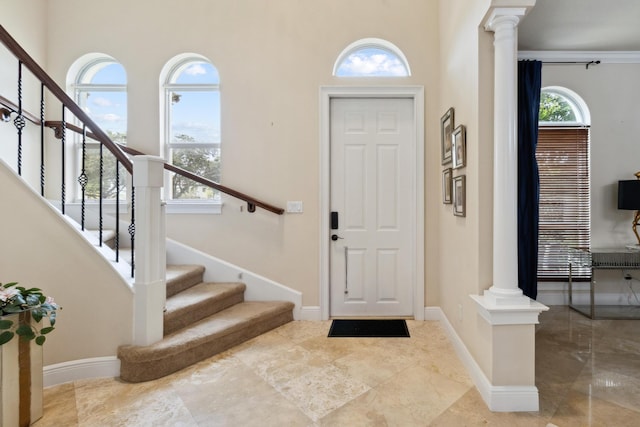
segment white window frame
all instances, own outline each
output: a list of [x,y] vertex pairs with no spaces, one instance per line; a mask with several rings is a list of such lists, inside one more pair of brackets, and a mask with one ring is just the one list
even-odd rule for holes
[[[590,132],[591,117],[588,107],[584,100],[575,92],[567,88],[559,86],[549,86],[541,88],[541,93],[548,93],[560,96],[569,104],[573,111],[576,118],[576,121],[550,122],[539,122],[539,128],[583,128]],[[592,178],[591,173],[591,166],[589,162],[588,168],[589,170],[589,187],[590,187]],[[545,280],[541,281],[549,283],[559,280]],[[587,151],[590,151],[590,142],[587,142]],[[591,224],[589,224],[589,235],[591,235]],[[592,190],[589,188],[589,193]]]
[[387,40],[376,38],[363,38],[352,43],[345,48],[338,56],[334,64],[332,74],[334,76],[342,78],[349,78],[346,76],[337,76],[337,72],[345,60],[352,54],[358,51],[370,48],[380,49],[389,53],[397,57],[401,61],[407,72],[407,76],[375,76],[377,75],[367,76],[360,75],[356,76],[348,76],[351,78],[375,77],[380,78],[405,78],[411,76],[411,70],[409,64],[409,62],[403,52],[395,45]]
[[[111,92],[122,92],[129,97],[127,92],[128,84],[94,84],[81,82],[93,68],[102,63],[115,63],[123,66],[119,61],[109,55],[97,53],[90,53],[76,60],[67,73],[67,91],[74,101],[80,106],[80,93],[94,91]],[[72,201],[65,203],[69,206],[81,205],[82,190],[78,181],[82,168],[82,135],[74,133],[72,140],[73,145],[72,152],[73,181],[72,186]],[[121,175],[126,189],[127,197],[121,197],[119,211],[124,214],[128,213],[128,208],[130,201],[128,196],[131,192],[130,183],[125,175]],[[116,213],[116,199],[103,199],[102,204],[106,213]],[[87,137],[86,142],[87,149],[98,148],[100,143]],[[96,199],[86,199],[85,204],[90,205],[96,205],[100,202]],[[80,122],[75,122],[77,126],[82,126]]]
[[549,86],[541,89],[541,93],[548,93],[560,96],[565,99],[572,108],[576,117],[576,121],[556,122],[540,122],[538,125],[542,127],[547,126],[561,126],[565,127],[578,126],[590,126],[591,120],[589,109],[583,99],[575,92],[567,88],[559,86]]
[[[212,62],[202,56],[194,54],[184,54],[176,57],[167,64],[161,76],[161,95],[163,116],[162,121],[162,135],[164,158],[167,163],[171,163],[170,154],[172,148],[213,148],[221,151],[221,143],[185,143],[175,144],[170,142],[171,128],[171,93],[176,91],[187,92],[201,92],[205,91],[220,92],[220,84],[178,84],[169,82],[173,76],[180,72],[192,62],[207,62],[215,68]],[[171,198],[171,173],[165,172],[164,177],[164,197],[166,201],[166,214],[221,214],[223,203],[219,192],[211,199],[194,199],[176,200]]]

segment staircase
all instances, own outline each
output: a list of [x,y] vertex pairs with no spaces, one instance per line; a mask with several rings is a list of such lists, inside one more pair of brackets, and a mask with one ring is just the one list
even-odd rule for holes
[[195,265],[167,265],[167,293],[166,310],[164,314],[164,338],[157,343],[147,346],[121,346],[118,350],[118,357],[121,361],[120,376],[123,381],[138,382],[153,380],[170,374],[214,355],[293,320],[294,303],[277,301],[263,302],[244,302],[245,285],[241,283],[208,283],[203,281],[204,267]]
[[[122,298],[134,306],[132,342],[144,343],[157,339],[161,334],[160,315],[165,294],[161,288],[147,284],[161,284],[166,254],[161,243],[165,239],[164,212],[162,208],[160,185],[164,169],[247,203],[247,212],[255,212],[257,207],[281,216],[283,209],[153,157],[114,142],[93,120],[17,42],[0,24],[0,43],[15,57],[18,68],[17,99],[15,103],[0,94],[0,119],[4,122],[13,120],[16,129],[17,177],[22,177],[22,170],[39,168],[40,197],[55,198],[48,201],[65,217],[72,218],[66,208],[73,207],[66,192],[72,172],[66,169],[66,146],[74,132],[82,143],[78,159],[86,159],[88,139],[100,145],[100,174],[104,164],[115,164],[113,187],[120,189],[126,181],[133,185],[127,193],[131,200],[120,200],[120,191],[116,191],[115,208],[115,232],[104,231],[103,220],[107,219],[99,202],[96,218],[87,219],[89,212],[85,190],[88,178],[83,160],[76,182],[80,185],[79,217],[68,223],[84,233],[93,222],[104,232],[87,232],[85,238],[94,245],[101,237],[100,250],[103,256],[112,256],[102,244],[115,249],[114,266],[123,283],[133,287],[133,294]],[[137,382],[155,379],[179,370],[292,320],[294,304],[289,302],[244,302],[245,285],[234,283],[203,283],[204,266],[167,266],[166,309],[164,313],[163,338],[154,344],[121,346],[117,351],[121,362],[121,378],[126,381]],[[40,115],[35,115],[23,109],[23,83],[28,94],[31,89],[40,91]],[[60,156],[49,156],[46,148],[45,128],[53,128],[63,150]],[[59,194],[48,185],[45,193],[45,171],[58,168],[62,171]],[[121,245],[120,221],[124,221],[119,211],[120,202],[129,204],[131,217],[126,227],[129,235]],[[267,288],[260,288],[264,295],[284,295],[280,285],[269,283]],[[61,120],[45,120],[45,97],[48,111],[61,111]],[[122,246],[141,248],[142,260],[135,260]],[[101,185],[96,200],[108,199]],[[123,272],[121,267],[126,267],[126,260],[131,260],[130,272]],[[33,132],[23,135],[24,126],[34,127]],[[255,280],[247,280],[253,296]],[[29,79],[23,82],[23,71],[31,73]],[[23,157],[23,146],[27,143],[30,147]],[[38,132],[40,153],[38,157],[36,146]],[[115,347],[122,340],[118,337],[112,341]],[[122,180],[118,171],[122,168],[126,173]],[[99,323],[108,321],[107,316],[100,316]],[[70,285],[64,288],[64,292],[73,293]],[[196,261],[214,269],[210,264],[201,260]],[[16,185],[28,185],[26,181],[17,181]],[[65,118],[71,115],[75,117],[71,122]],[[22,201],[34,201],[25,196]],[[50,100],[57,106],[51,109]]]

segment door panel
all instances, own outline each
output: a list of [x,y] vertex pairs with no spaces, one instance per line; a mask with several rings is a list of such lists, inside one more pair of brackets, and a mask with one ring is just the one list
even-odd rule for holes
[[331,99],[331,211],[337,211],[340,218],[339,229],[331,231],[340,237],[332,241],[330,249],[330,315],[335,316],[405,316],[413,314],[413,292],[414,252],[411,233],[412,155],[414,151],[413,99],[387,99],[367,98],[363,99]]

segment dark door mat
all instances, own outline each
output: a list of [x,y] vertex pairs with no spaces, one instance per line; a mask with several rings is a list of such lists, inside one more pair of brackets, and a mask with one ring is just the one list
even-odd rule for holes
[[329,331],[328,337],[410,337],[410,335],[405,320],[401,319],[357,319],[351,320],[341,319],[337,319],[332,321],[331,327]]

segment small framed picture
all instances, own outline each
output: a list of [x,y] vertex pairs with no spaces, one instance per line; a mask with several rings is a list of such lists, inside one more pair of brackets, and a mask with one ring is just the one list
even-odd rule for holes
[[457,169],[466,166],[466,129],[464,125],[460,125],[453,131],[452,138],[452,165],[453,169]]
[[443,200],[443,204],[452,204],[452,168],[448,168],[442,171],[442,186]]
[[466,213],[465,204],[466,206],[466,190],[465,175],[460,175],[462,176],[457,176],[452,179],[452,188],[453,208],[453,212],[455,216],[465,217]]
[[452,158],[452,134],[454,126],[454,109],[450,108],[441,118],[441,149],[442,157],[441,155],[442,165],[445,165],[451,162]]

